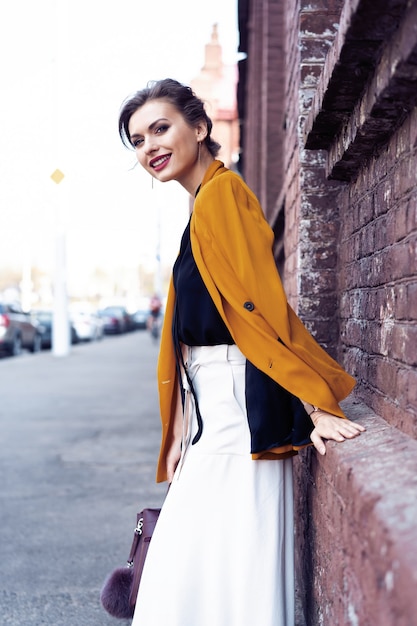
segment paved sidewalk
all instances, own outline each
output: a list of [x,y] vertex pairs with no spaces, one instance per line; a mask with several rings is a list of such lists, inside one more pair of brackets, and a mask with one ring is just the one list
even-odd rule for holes
[[100,606],[99,591],[106,574],[114,567],[124,564],[129,551],[137,511],[144,506],[160,505],[167,487],[155,484],[155,466],[160,434],[155,374],[157,349],[148,334],[140,331],[118,337],[107,337],[100,343],[75,346],[68,357],[58,358],[48,353],[0,359],[0,492],[1,496],[0,521],[0,623],[4,626],[38,626],[44,623],[59,626],[104,626],[130,622],[111,618]]
[[[144,506],[157,506],[162,503],[167,485],[155,485],[155,473],[160,431],[155,372],[158,347],[146,332],[138,332],[116,337],[106,337],[101,342],[73,347],[68,357],[58,358],[47,352],[35,355],[25,354],[17,358],[0,358],[0,625],[5,626],[105,626],[130,624],[130,620],[119,620],[109,617],[99,603],[99,592],[104,578],[115,567],[124,565],[130,547],[137,511]],[[299,616],[296,626],[304,626]]]

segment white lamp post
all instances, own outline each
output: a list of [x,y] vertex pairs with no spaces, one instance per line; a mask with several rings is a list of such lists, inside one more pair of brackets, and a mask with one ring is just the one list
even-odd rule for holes
[[[53,310],[52,337],[52,352],[54,356],[61,357],[68,355],[70,350],[70,333],[67,294],[66,269],[66,237],[64,219],[62,205],[62,198],[57,198],[56,207],[55,261],[54,291]],[[64,178],[64,174],[57,168],[50,177],[58,187]]]

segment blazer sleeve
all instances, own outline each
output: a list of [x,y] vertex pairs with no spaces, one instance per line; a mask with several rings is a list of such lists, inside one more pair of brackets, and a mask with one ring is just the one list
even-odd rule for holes
[[[355,385],[355,381],[315,340],[289,305],[275,262],[272,250],[274,235],[265,218],[257,198],[241,178],[228,170],[208,182],[201,190],[196,200],[192,222],[192,244],[196,249],[196,260],[200,259],[200,272],[208,281],[208,288],[217,300],[221,312],[233,336],[235,329],[230,324],[229,309],[233,314],[233,318],[246,315],[243,301],[246,297],[254,306],[256,323],[262,333],[269,334],[275,345],[278,338],[285,349],[292,353],[288,363],[288,375],[286,380],[285,371],[278,382],[287,388],[293,386],[289,378],[296,371],[304,372],[307,377],[309,368],[323,378],[337,402],[347,396]],[[312,393],[306,395],[294,394],[313,404],[318,404],[318,399],[311,384]],[[290,361],[301,367],[290,368]],[[327,405],[335,411],[334,402]],[[284,367],[286,359],[280,359]],[[339,407],[338,414],[344,414]]]

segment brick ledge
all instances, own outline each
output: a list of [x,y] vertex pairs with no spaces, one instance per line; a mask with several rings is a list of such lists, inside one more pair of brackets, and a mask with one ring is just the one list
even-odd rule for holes
[[[327,615],[328,620],[320,624],[349,623],[348,615],[356,614],[359,624],[371,624],[405,626],[413,623],[417,610],[417,496],[417,442],[388,424],[360,401],[351,397],[341,404],[349,417],[362,423],[368,429],[360,437],[342,444],[328,442],[326,456],[322,457],[311,450],[302,451],[299,461],[308,467],[312,527],[307,530],[308,540],[305,546],[312,559],[311,581],[300,581],[309,616],[308,624],[315,624],[314,614]],[[300,554],[298,560],[305,559],[309,554]],[[308,588],[313,582],[314,590]]]

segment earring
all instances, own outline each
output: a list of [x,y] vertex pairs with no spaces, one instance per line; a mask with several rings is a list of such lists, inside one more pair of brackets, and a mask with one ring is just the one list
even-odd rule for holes
[[198,165],[202,164],[201,163],[201,142],[198,142]]

